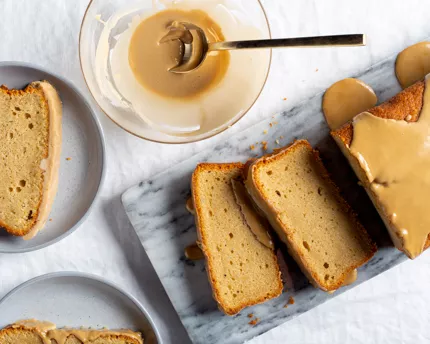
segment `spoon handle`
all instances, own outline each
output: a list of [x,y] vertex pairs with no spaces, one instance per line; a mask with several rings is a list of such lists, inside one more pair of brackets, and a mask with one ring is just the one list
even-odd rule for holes
[[278,48],[299,47],[303,48],[318,47],[334,47],[361,46],[366,45],[366,39],[364,34],[353,34],[349,35],[340,35],[324,36],[308,37],[292,38],[270,39],[258,40],[236,41],[210,43],[208,47],[208,51],[212,51],[246,49],[273,48]]

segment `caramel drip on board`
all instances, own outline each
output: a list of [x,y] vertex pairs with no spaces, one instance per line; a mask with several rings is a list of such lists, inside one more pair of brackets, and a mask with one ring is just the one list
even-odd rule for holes
[[200,260],[204,259],[204,255],[203,252],[196,242],[195,243],[190,245],[185,248],[185,255],[187,259],[192,260]]
[[398,80],[400,84],[404,89],[412,85],[416,82],[422,80],[430,71],[430,42],[422,42],[411,46],[402,51],[398,56],[396,62],[396,75]]
[[189,197],[186,202],[186,208],[188,211],[190,213],[194,215],[195,214],[195,210],[193,201],[192,197]]
[[326,121],[331,130],[335,130],[339,128],[344,124],[351,120],[360,113],[376,105],[377,101],[377,97],[372,88],[360,80],[352,78],[347,78],[334,83],[325,93],[323,99],[322,106]]
[[428,201],[430,196],[430,78],[428,75],[425,80],[425,88],[423,106],[418,121],[409,123],[403,120],[383,119],[366,112],[356,116],[353,122],[354,132],[353,138],[350,148],[351,154],[357,158],[370,183],[370,188],[381,205],[383,211],[389,220],[389,227],[395,230],[395,234],[401,241],[404,252],[412,259],[418,256],[423,251],[430,229],[430,216],[428,216]]

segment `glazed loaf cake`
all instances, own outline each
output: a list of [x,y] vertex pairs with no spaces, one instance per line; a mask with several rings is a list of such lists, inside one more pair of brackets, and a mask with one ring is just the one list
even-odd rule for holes
[[[392,214],[388,213],[378,196],[371,187],[372,183],[356,156],[352,154],[350,149],[354,138],[354,120],[347,123],[339,129],[332,132],[332,136],[349,162],[362,184],[379,213],[385,224],[396,247],[407,254],[410,258],[414,258],[416,254],[409,252],[405,249],[405,240],[404,236],[400,235],[403,229],[393,222]],[[426,81],[421,81],[404,90],[389,100],[376,107],[370,109],[366,112],[378,118],[387,119],[411,123],[415,123],[419,120],[423,108],[426,85]],[[430,247],[430,235],[426,234],[427,240],[423,240],[423,249]],[[385,142],[377,148],[390,150],[390,146]],[[413,155],[419,154],[416,152],[408,152],[408,154]],[[397,155],[396,151],[391,154]],[[409,158],[405,157],[406,161]],[[423,216],[428,216],[424,213]]]
[[300,140],[285,148],[279,150],[275,153],[251,162],[246,170],[246,178],[245,185],[256,204],[265,214],[280,238],[288,247],[289,252],[299,265],[312,284],[326,291],[333,291],[346,284],[353,282],[356,269],[369,260],[375,253],[376,247],[346,202],[341,198],[338,189],[330,179],[319,157],[318,152],[314,151],[308,142],[304,140]]

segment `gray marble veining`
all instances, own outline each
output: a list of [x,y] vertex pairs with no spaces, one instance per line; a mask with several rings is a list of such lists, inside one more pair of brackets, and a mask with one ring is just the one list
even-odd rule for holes
[[[233,135],[226,141],[210,150],[204,151],[180,164],[149,180],[144,181],[124,193],[122,200],[127,213],[171,301],[193,342],[206,344],[219,343],[231,344],[243,342],[263,333],[369,279],[405,260],[405,256],[393,247],[383,224],[364,191],[357,184],[357,180],[351,169],[331,138],[321,112],[322,93],[295,106],[279,115],[268,114],[268,119],[240,133]],[[290,257],[285,257],[289,277],[284,292],[281,296],[264,304],[245,309],[239,315],[232,317],[225,316],[219,311],[211,293],[203,262],[191,262],[185,259],[184,248],[196,240],[196,235],[193,217],[185,210],[185,203],[190,194],[190,177],[197,163],[207,161],[217,162],[244,161],[251,157],[262,154],[261,144],[255,142],[267,141],[268,150],[287,144],[296,138],[307,138],[313,146],[320,150],[324,163],[347,200],[357,212],[361,221],[378,244],[379,250],[373,259],[359,270],[358,279],[354,285],[344,288],[331,295],[311,287]],[[400,92],[400,88],[394,76],[394,56],[357,76],[374,88],[381,102]],[[248,313],[252,313],[261,320],[254,326],[249,325]],[[285,308],[289,296],[293,296],[296,303]],[[280,141],[280,146],[275,142],[276,138]],[[249,150],[254,143],[256,149]],[[264,129],[270,133],[264,135]],[[273,122],[278,123],[270,127]]]

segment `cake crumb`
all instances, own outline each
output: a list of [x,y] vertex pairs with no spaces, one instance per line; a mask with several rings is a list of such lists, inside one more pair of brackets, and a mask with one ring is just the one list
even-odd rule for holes
[[276,125],[279,123],[276,121],[274,121],[273,124]]
[[261,142],[263,150],[267,150],[267,141],[263,141]]
[[288,99],[285,97],[282,99],[285,101]]
[[254,145],[250,145],[250,150],[254,150],[255,148],[255,146]]
[[318,67],[315,71],[316,72],[320,71],[319,70]]
[[289,304],[287,303],[286,303],[283,308],[288,308]]
[[278,146],[280,144],[279,139],[276,139],[275,141]]
[[285,137],[281,136],[280,135],[280,139],[283,139]]
[[252,313],[250,313],[247,315],[249,319],[250,318],[251,318],[255,315]]
[[52,222],[52,218],[50,218],[49,221]]
[[288,302],[288,304],[293,305],[295,302],[294,298],[291,296],[290,295]]
[[67,157],[66,160],[69,161],[73,159],[71,157]]
[[251,320],[248,324],[252,325],[252,326],[256,325],[259,321],[261,319],[257,318],[253,319],[255,320]]
[[271,128],[273,126],[272,122],[270,122],[269,125]]
[[266,134],[269,132],[266,130],[264,130],[263,133]]

